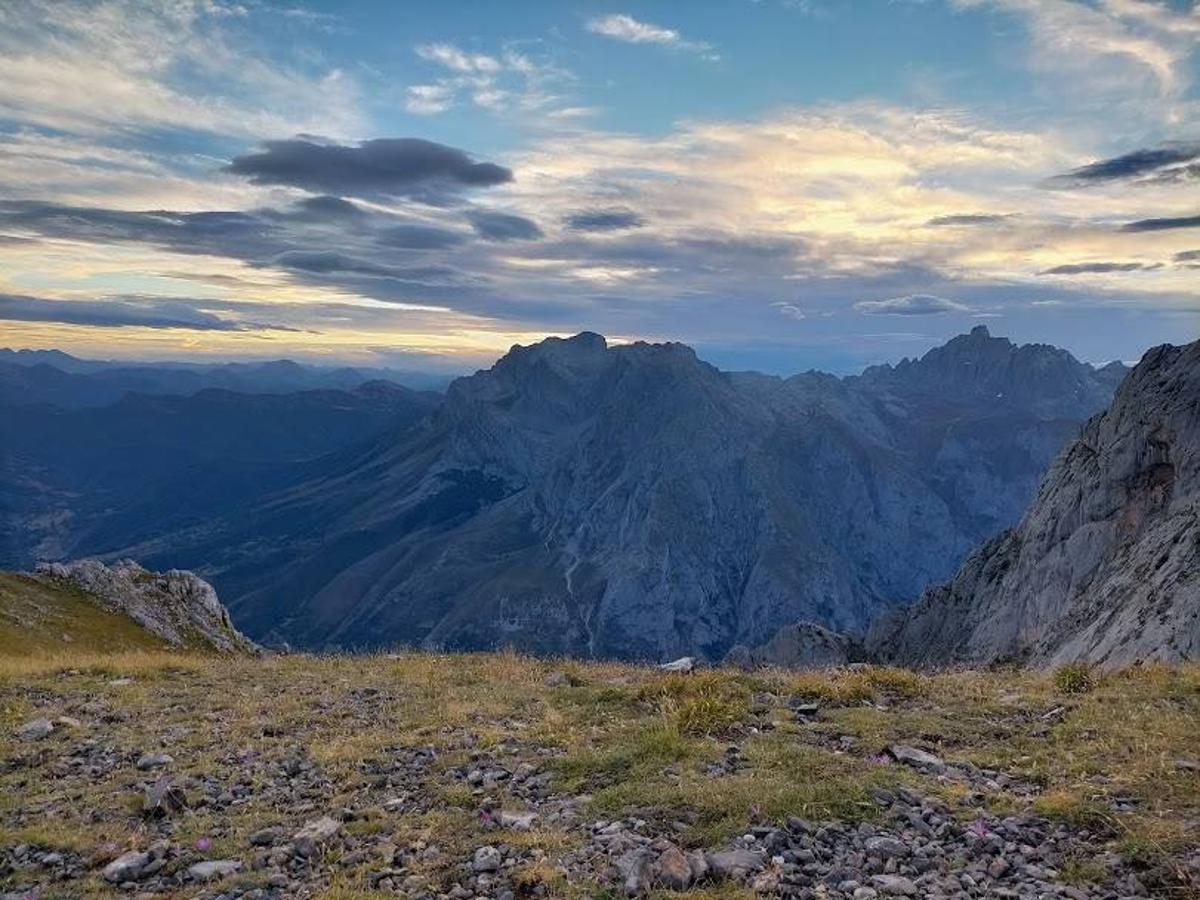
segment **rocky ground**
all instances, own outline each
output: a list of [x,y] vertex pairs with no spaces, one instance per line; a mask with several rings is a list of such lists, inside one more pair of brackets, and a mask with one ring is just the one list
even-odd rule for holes
[[662,672],[629,666],[540,662],[512,655],[233,659],[162,653],[87,658],[0,660],[0,897],[488,898],[657,896],[842,898],[931,897],[1096,898],[1197,896],[1200,869],[1200,668],[1155,668],[1100,676],[1082,669],[1039,675],[996,672],[918,676],[902,670],[854,667],[827,673]]

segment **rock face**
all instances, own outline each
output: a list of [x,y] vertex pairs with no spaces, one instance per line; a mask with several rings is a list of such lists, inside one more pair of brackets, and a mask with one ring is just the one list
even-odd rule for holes
[[844,379],[817,373],[785,378],[718,371],[680,344],[610,346],[590,333],[514,349],[490,369],[453,382],[441,409],[410,429],[393,434],[237,514],[122,551],[155,565],[199,567],[216,583],[242,627],[258,639],[312,647],[371,648],[407,643],[451,650],[512,645],[541,652],[663,660],[691,654],[718,661],[736,644],[763,645],[784,624],[805,621],[859,635],[875,615],[948,575],[975,542],[1016,521],[1056,452],[1109,397],[1111,376],[1048,346],[1019,347],[980,328],[917,360]]
[[1017,660],[1046,667],[1079,660],[1114,667],[1144,660],[1175,661],[1200,658],[1200,341],[1183,347],[1165,346],[1152,349],[1124,380],[1109,410],[1089,421],[1078,438],[1061,453],[1045,480],[1032,507],[1016,527],[985,543],[969,557],[950,583],[927,590],[919,602],[874,630],[870,642],[875,653],[899,663],[933,665]]
[[190,572],[173,570],[163,573],[151,572],[130,560],[122,560],[110,566],[92,558],[65,563],[48,563],[37,567],[36,576],[42,579],[67,583],[78,588],[104,608],[124,613],[150,632],[174,646],[213,649],[223,652],[254,652],[258,647],[234,627],[228,613],[210,584]]

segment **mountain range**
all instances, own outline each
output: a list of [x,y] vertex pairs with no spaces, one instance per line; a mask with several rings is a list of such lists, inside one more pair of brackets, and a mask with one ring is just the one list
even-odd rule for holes
[[117,541],[96,550],[136,558],[152,568],[191,567],[215,584],[240,627],[257,640],[309,647],[361,649],[407,644],[453,650],[511,645],[540,652],[656,659],[689,652],[719,660],[733,647],[760,645],[786,624],[803,621],[859,636],[883,613],[951,574],[973,545],[1018,521],[1050,462],[1089,416],[1105,407],[1126,369],[1118,364],[1096,369],[1048,345],[1015,345],[980,326],[921,357],[844,379],[812,371],[789,378],[718,371],[680,344],[610,345],[590,332],[514,349],[489,369],[451,383],[443,401],[418,421],[386,429],[370,440],[291,468],[241,504],[135,541]]

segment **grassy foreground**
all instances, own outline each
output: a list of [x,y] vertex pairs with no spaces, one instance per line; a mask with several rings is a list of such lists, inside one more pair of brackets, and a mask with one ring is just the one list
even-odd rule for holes
[[[943,799],[964,816],[1027,810],[1089,830],[1142,869],[1161,896],[1196,896],[1183,860],[1200,846],[1200,667],[1150,667],[1105,675],[1072,668],[1055,673],[977,672],[925,675],[881,667],[823,673],[708,671],[684,676],[628,665],[537,660],[513,654],[236,658],[158,652],[0,655],[0,850],[26,845],[78,855],[84,873],[64,896],[119,896],[122,892],[99,877],[100,866],[117,852],[153,841],[140,810],[140,785],[152,779],[133,762],[149,751],[170,753],[173,773],[229,792],[233,801],[189,808],[172,824],[172,841],[201,849],[196,856],[247,860],[234,881],[251,888],[259,877],[250,864],[249,836],[268,825],[294,830],[324,809],[353,808],[358,814],[346,827],[388,837],[395,845],[436,845],[442,852],[411,863],[435,894],[452,861],[495,839],[480,813],[493,800],[510,808],[505,785],[473,784],[454,774],[486,758],[513,770],[524,762],[550,773],[555,793],[578,796],[587,821],[625,816],[684,821],[684,845],[714,848],[755,824],[782,822],[789,814],[816,821],[869,819],[877,813],[869,791],[905,785]],[[573,829],[547,822],[508,838],[541,851],[519,878],[541,896],[610,897],[610,887],[566,877],[561,862],[582,840]],[[999,771],[1009,777],[984,788],[917,772],[880,754],[895,742],[927,749],[946,760]],[[372,889],[373,860],[324,859],[314,895],[339,899],[391,896]],[[290,807],[267,790],[265,765],[300,758],[319,774],[307,802]],[[406,748],[432,748],[432,763],[412,775],[419,798],[387,805],[397,788],[377,773]],[[14,732],[31,718],[75,718],[37,743],[18,740]],[[82,769],[58,763],[82,745],[111,763]],[[744,887],[704,886],[688,897],[753,896]],[[1082,883],[1099,876],[1091,860],[1079,858],[1068,875]],[[740,764],[713,777],[734,746]],[[0,891],[19,882],[0,868]],[[795,713],[797,705],[819,703],[816,714]]]

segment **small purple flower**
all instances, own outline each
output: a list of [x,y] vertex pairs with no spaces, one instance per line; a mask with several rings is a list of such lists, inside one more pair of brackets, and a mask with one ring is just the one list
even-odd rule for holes
[[970,824],[969,829],[975,836],[981,839],[986,839],[991,833],[984,819],[978,818]]
[[207,853],[212,847],[212,841],[207,837],[199,837],[194,844],[196,850],[203,853]]
[[480,810],[479,815],[480,821],[483,826],[489,826],[494,824],[494,820],[491,811],[485,808]]
[[870,757],[869,760],[873,765],[881,766],[890,765],[891,759],[888,755],[880,753]]

